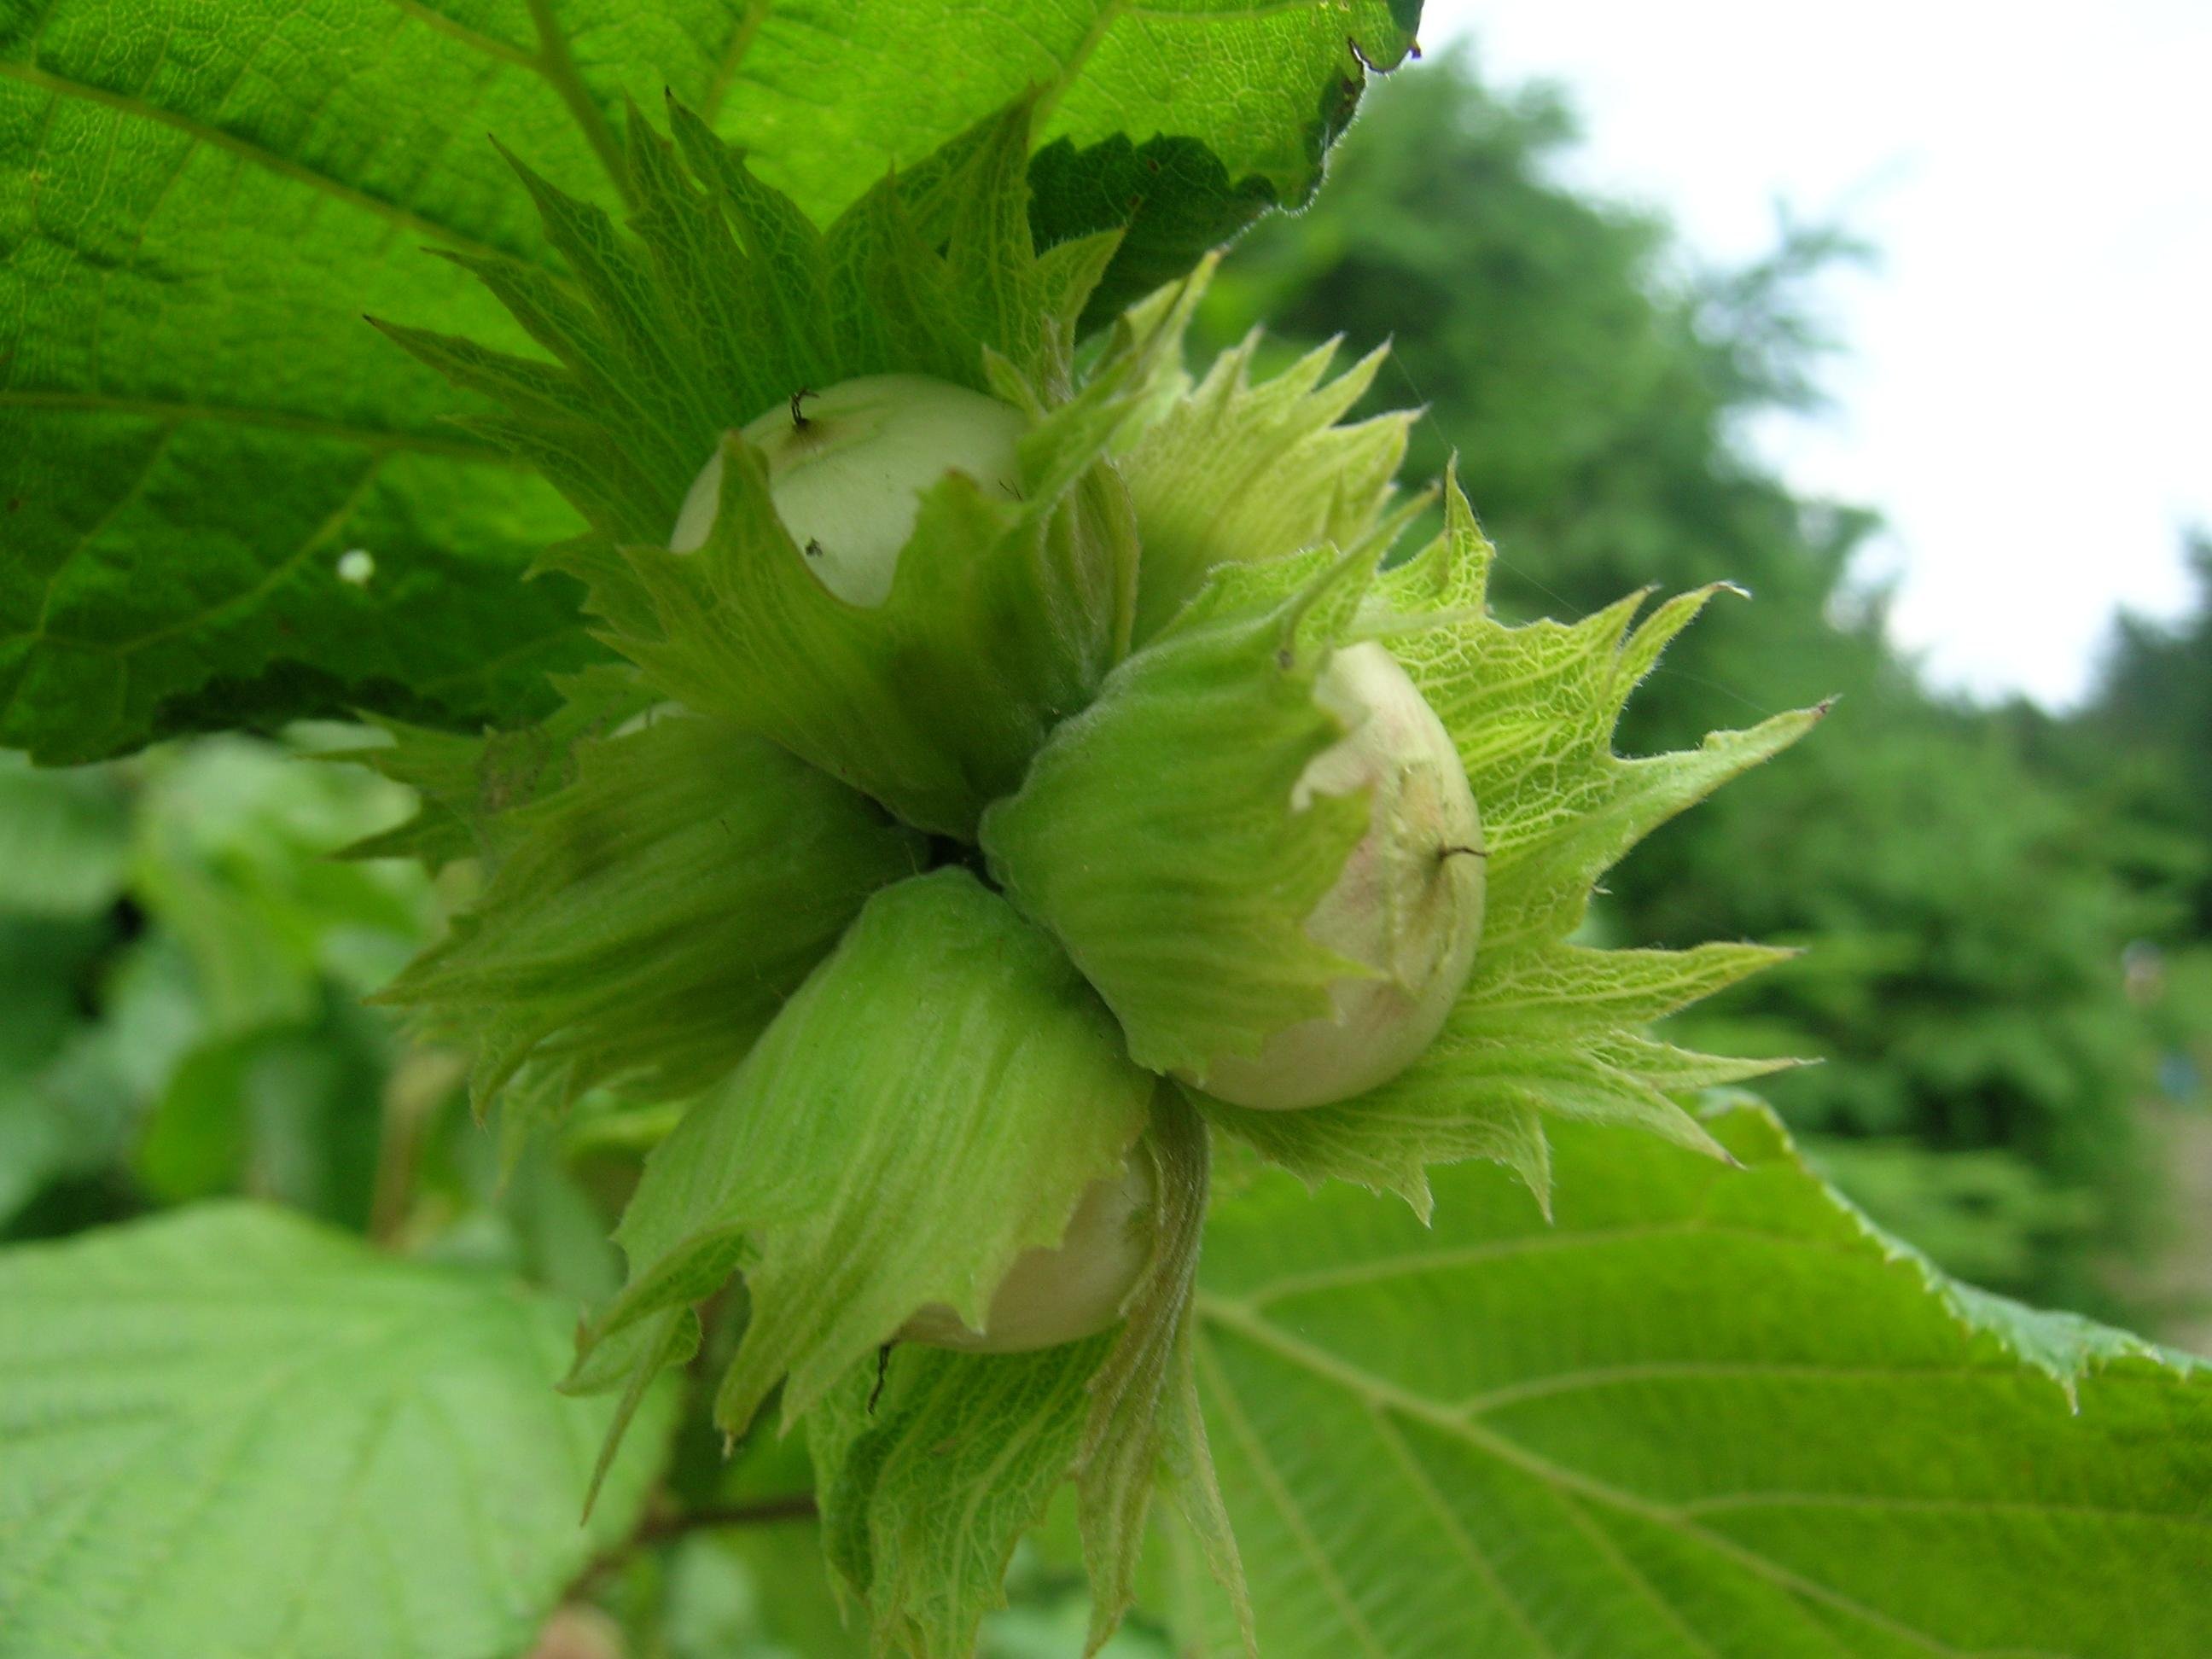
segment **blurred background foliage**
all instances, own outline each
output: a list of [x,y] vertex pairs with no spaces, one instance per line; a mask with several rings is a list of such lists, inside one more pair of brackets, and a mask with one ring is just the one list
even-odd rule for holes
[[[1882,592],[1854,578],[1853,556],[1878,521],[1862,507],[1796,498],[1746,441],[1753,422],[1816,406],[1822,355],[1819,277],[1864,252],[1838,228],[1781,224],[1772,253],[1747,270],[1697,270],[1662,224],[1579,196],[1553,180],[1573,125],[1555,94],[1488,90],[1468,56],[1455,52],[1379,89],[1308,215],[1265,224],[1231,258],[1203,316],[1217,347],[1264,319],[1284,356],[1341,331],[1351,351],[1394,343],[1372,405],[1424,404],[1407,472],[1431,477],[1451,456],[1500,553],[1500,606],[1520,615],[1580,616],[1633,589],[1735,581],[1754,600],[1717,606],[1674,648],[1632,706],[1625,748],[1691,744],[1711,728],[1833,696],[1835,711],[1813,738],[1661,833],[1615,872],[1593,927],[1616,943],[1679,945],[1736,936],[1807,946],[1805,956],[1692,1016],[1698,1043],[1821,1060],[1764,1085],[1832,1176],[1878,1218],[1962,1276],[2004,1291],[2185,1332],[2191,1310],[2155,1302],[2137,1265],[2192,1247],[2167,1176],[2170,1146],[2212,1159],[2212,1146],[2172,1113],[2203,1103],[2212,1008],[2212,550],[2196,549],[2202,596],[2194,622],[2175,632],[2132,622],[2119,630],[2089,706],[2062,720],[2026,705],[1979,708],[1936,695],[1884,639]],[[1990,580],[2007,580],[2002,548],[1990,548]]]
[[[1883,639],[1883,594],[1853,576],[1869,513],[1794,496],[1745,441],[1753,421],[1818,402],[1820,275],[1861,252],[1834,229],[1784,225],[1771,256],[1746,270],[1696,271],[1664,225],[1578,196],[1553,177],[1573,126],[1553,95],[1495,94],[1457,54],[1379,88],[1314,210],[1263,226],[1227,263],[1201,319],[1207,346],[1225,345],[1264,319],[1284,358],[1338,331],[1355,349],[1395,341],[1374,404],[1425,404],[1407,471],[1425,480],[1451,455],[1501,552],[1500,605],[1520,615],[1581,615],[1632,589],[1736,581],[1756,602],[1721,605],[1671,653],[1636,704],[1625,746],[1648,750],[1831,695],[1841,700],[1816,738],[1656,837],[1618,872],[1590,927],[1615,942],[1678,945],[1737,936],[1806,945],[1800,959],[1695,1016],[1699,1044],[1819,1058],[1768,1090],[1829,1173],[1879,1220],[1965,1278],[2007,1292],[2127,1320],[2204,1347],[2211,1249],[2212,1147],[2212,543],[2192,548],[2200,599],[2183,626],[2123,625],[2091,702],[2068,715],[1942,698]],[[303,763],[299,753],[356,738],[330,730],[195,741],[75,773],[0,761],[0,1239],[49,1237],[219,1192],[264,1195],[399,1246],[503,1266],[585,1298],[616,1282],[606,1230],[659,1116],[587,1109],[501,1182],[495,1141],[469,1120],[456,1056],[411,1045],[368,996],[432,933],[455,897],[413,867],[328,856],[405,815],[406,792],[352,765]],[[844,1652],[804,1520],[707,1534],[612,1565],[547,1636],[543,1655]],[[1074,1651],[1082,1595],[1045,1553],[1025,1557],[986,1651],[1000,1659]],[[691,1504],[742,1504],[804,1489],[794,1442],[722,1465],[706,1442],[681,1449],[672,1481]],[[1140,1628],[1109,1652],[1164,1652]]]

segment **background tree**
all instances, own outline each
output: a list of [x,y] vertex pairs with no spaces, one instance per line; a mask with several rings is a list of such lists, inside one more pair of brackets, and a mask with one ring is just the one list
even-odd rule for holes
[[[1695,740],[1720,705],[1756,714],[1836,695],[1835,715],[1791,763],[1748,779],[1691,830],[1665,832],[1615,882],[1601,924],[1623,941],[1674,945],[1719,933],[1819,945],[1698,1020],[1735,1026],[1725,1040],[1826,1060],[1765,1085],[1845,1187],[1880,1217],[1978,1282],[2084,1307],[2107,1305],[2095,1265],[2101,1252],[2143,1248],[2154,1202],[2134,1121],[2158,1045],[2122,983],[2128,941],[2174,921],[2175,892],[2129,878],[2105,797],[2018,718],[1938,697],[1884,639],[1881,595],[1852,579],[1852,556],[1878,521],[1863,508],[1798,496],[1743,441],[1753,418],[1818,404],[1818,276],[1862,250],[1835,229],[1784,225],[1771,255],[1742,270],[1700,270],[1663,223],[1565,188],[1553,175],[1575,127],[1555,93],[1492,91],[1463,51],[1378,89],[1312,211],[1260,227],[1232,255],[1205,319],[1224,342],[1265,318],[1285,355],[1339,330],[1353,350],[1393,343],[1370,404],[1425,404],[1408,453],[1409,477],[1431,477],[1452,455],[1500,552],[1500,593],[1523,613],[1577,617],[1631,588],[1737,582],[1756,603],[1722,606],[1667,659],[1640,701],[1628,736],[1645,749]],[[2210,653],[2135,624],[2124,636],[2094,738],[2107,758],[2117,741],[2167,802],[2127,814],[2176,830],[2212,793],[2204,772]]]

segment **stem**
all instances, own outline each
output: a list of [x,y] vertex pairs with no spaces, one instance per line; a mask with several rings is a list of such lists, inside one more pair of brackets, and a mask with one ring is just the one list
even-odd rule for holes
[[815,1495],[808,1491],[750,1502],[702,1505],[696,1508],[649,1516],[628,1541],[627,1549],[647,1548],[696,1530],[766,1524],[791,1520],[812,1518],[818,1513]]
[[618,1569],[637,1553],[698,1531],[813,1518],[818,1513],[814,1493],[808,1492],[749,1502],[702,1505],[687,1510],[665,1510],[649,1514],[629,1536],[591,1559],[571,1582],[563,1597],[564,1601],[581,1599],[599,1580]]
[[420,1156],[431,1118],[468,1069],[465,1059],[452,1051],[429,1048],[406,1049],[389,1075],[383,1091],[381,1131],[367,1231],[371,1241],[387,1249],[398,1244],[409,1213]]

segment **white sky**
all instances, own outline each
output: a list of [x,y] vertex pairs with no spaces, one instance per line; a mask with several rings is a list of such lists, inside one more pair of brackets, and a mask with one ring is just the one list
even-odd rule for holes
[[1832,279],[1826,309],[1846,349],[1826,366],[1832,411],[1760,431],[1757,441],[1799,488],[1878,507],[1892,526],[1859,566],[1864,575],[1900,579],[1892,629],[1943,684],[2063,703],[2083,691],[2118,607],[2173,615],[2189,597],[2179,551],[2182,526],[2212,524],[2212,0],[2106,0],[2092,7],[1970,0],[1861,0],[1849,7],[1759,0],[1429,0],[1422,33],[1427,46],[1470,33],[1492,82],[1553,79],[1566,88],[1590,140],[1565,171],[1571,182],[1667,211],[1700,256],[1741,262],[1772,245],[1777,201],[1812,219],[1837,210],[1881,252],[1872,271]]

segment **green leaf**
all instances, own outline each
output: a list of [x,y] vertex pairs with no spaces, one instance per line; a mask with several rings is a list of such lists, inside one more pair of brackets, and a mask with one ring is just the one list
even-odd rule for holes
[[84,1016],[82,997],[88,984],[99,977],[102,959],[114,944],[112,926],[106,916],[59,917],[15,915],[0,916],[0,1006],[7,1009],[7,1018],[0,1023],[0,1076],[12,1077],[37,1070],[57,1053]]
[[347,1002],[331,1005],[312,1025],[260,1029],[203,1045],[182,1060],[149,1115],[131,1159],[132,1172],[151,1194],[169,1204],[242,1191],[356,1229],[368,1226],[382,1130],[380,1092],[387,1066],[386,1033],[366,1011]]
[[[623,98],[650,105],[669,87],[819,223],[1030,87],[1039,88],[1038,140],[1060,158],[1040,175],[1039,227],[1050,242],[1139,222],[1131,271],[1109,282],[1109,303],[1161,279],[1271,202],[1304,201],[1371,64],[1395,65],[1409,48],[1413,18],[1378,0],[1269,9],[1219,0],[1144,12],[1108,3],[952,12],[909,0],[842,5],[699,0],[519,0],[471,5],[337,0],[307,12],[270,0],[139,0],[123,30],[108,0],[0,6],[0,506],[13,558],[0,576],[0,739],[56,762],[119,751],[158,733],[363,707],[436,726],[533,719],[551,706],[542,676],[586,659],[572,586],[556,580],[517,591],[513,579],[575,521],[546,487],[447,418],[473,408],[361,325],[364,310],[514,351],[526,341],[463,269],[425,256],[422,244],[541,272],[555,262],[526,198],[478,133],[491,132],[547,176],[608,209],[623,206]],[[356,548],[374,563],[365,586],[339,574]]]
[[324,856],[389,826],[407,811],[406,793],[358,766],[304,766],[280,750],[244,739],[215,739],[164,750],[139,763],[144,787],[137,817],[134,896],[187,950],[200,975],[208,1016],[226,1031],[313,1018],[330,979],[358,996],[380,988],[421,945],[432,922],[433,902],[426,876],[412,866],[343,862]]
[[[1487,580],[1493,555],[1455,481],[1447,477],[1444,531],[1420,555],[1379,576],[1358,626],[1382,639],[1451,733],[1482,817],[1486,873],[1483,935],[1468,982],[1437,1041],[1401,1074],[1363,1096],[1297,1112],[1259,1112],[1202,1098],[1210,1118],[1311,1182],[1338,1177],[1399,1194],[1427,1216],[1429,1166],[1482,1158],[1508,1164],[1545,1203],[1552,1188],[1544,1123],[1569,1118],[1628,1125],[1717,1157],[1722,1152],[1683,1103],[1699,1091],[1784,1068],[1791,1060],[1742,1060],[1693,1054],[1650,1037],[1650,1023],[1773,963],[1786,953],[1741,945],[1711,945],[1685,952],[1595,950],[1571,945],[1600,876],[1654,828],[1795,741],[1819,720],[1822,708],[1778,715],[1748,731],[1712,734],[1697,750],[1626,760],[1613,751],[1613,732],[1631,693],[1716,590],[1677,595],[1631,629],[1644,596],[1637,594],[1576,623],[1504,624],[1487,612]],[[1316,562],[1310,556],[1220,572],[1213,588],[1283,589]]]
[[195,1209],[62,1243],[0,1253],[0,1626],[9,1650],[131,1659],[179,1654],[307,1652],[384,1659],[397,1652],[464,1659],[521,1651],[576,1571],[634,1522],[654,1468],[670,1401],[657,1400],[589,1530],[574,1519],[605,1408],[553,1395],[568,1322],[559,1305],[493,1280],[398,1262],[280,1211],[225,1206]]
[[2148,1659],[2212,1649],[2212,1370],[2070,1316],[2038,1314],[1952,1283],[1871,1228],[1809,1174],[1765,1110],[1740,1105],[1709,1126],[1747,1170],[1581,1125],[1559,1131],[1559,1213],[1548,1226],[1504,1172],[1475,1164],[1439,1173],[1432,1231],[1398,1206],[1341,1187],[1313,1197],[1279,1174],[1215,1207],[1200,1296],[1200,1371],[1215,1448],[1269,1655],[1741,1656],[2007,1654]]
[[[834,951],[786,1005],[728,1084],[696,1106],[653,1157],[617,1234],[630,1260],[630,1285],[588,1334],[591,1344],[661,1320],[714,1291],[743,1261],[750,1317],[717,1400],[716,1419],[731,1434],[742,1431],[779,1380],[788,1423],[926,1305],[944,1303],[979,1331],[994,1291],[1023,1249],[1058,1243],[1085,1187],[1119,1170],[1141,1129],[1155,1080],[1123,1059],[1111,1018],[1050,941],[964,871],[952,867],[878,891]],[[643,1340],[648,1364],[663,1338]]]
[[830,1581],[817,1525],[811,1518],[751,1524],[686,1541],[671,1565],[665,1612],[668,1659],[732,1659],[732,1656],[773,1655],[781,1659],[867,1659],[866,1633],[848,1626]]
[[923,866],[924,845],[864,799],[773,746],[717,720],[674,713],[629,733],[578,745],[573,783],[513,814],[501,830],[506,851],[481,898],[383,994],[477,1048],[472,1090],[480,1112],[526,1066],[560,1105],[603,1084],[645,1099],[684,1098],[719,1081],[843,930],[870,891]]
[[1233,180],[1221,161],[1202,142],[1164,135],[1137,143],[1117,133],[1080,149],[1064,137],[1044,145],[1032,158],[1030,220],[1039,246],[1055,246],[1108,228],[1122,227],[1113,258],[1085,308],[1079,324],[1084,332],[1112,322],[1117,311],[1160,287],[1178,279],[1273,208],[1289,204],[1266,179],[1254,174]]
[[33,995],[12,999],[0,1031],[23,1048],[10,1057],[22,1066],[0,1077],[0,1219],[9,1218],[51,1182],[109,1170],[126,1157],[147,1098],[162,1088],[179,1059],[204,1034],[206,1015],[190,963],[173,940],[156,933],[124,951],[100,986],[98,1020],[56,1019],[53,1006],[38,1006],[57,991],[70,996],[76,988],[55,976],[67,963],[65,941],[42,932],[24,941],[40,948]]

